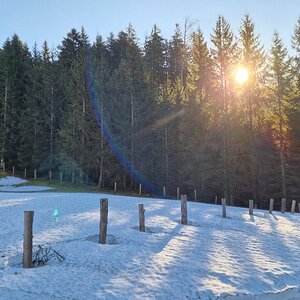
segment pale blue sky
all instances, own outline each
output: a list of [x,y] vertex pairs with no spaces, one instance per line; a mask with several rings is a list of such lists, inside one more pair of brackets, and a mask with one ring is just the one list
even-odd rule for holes
[[79,29],[84,26],[91,40],[94,41],[97,34],[101,34],[105,39],[111,31],[116,34],[127,27],[130,22],[134,27],[142,44],[145,36],[149,34],[154,23],[159,26],[164,37],[170,38],[174,31],[175,23],[183,24],[186,17],[197,21],[205,36],[208,41],[219,14],[223,15],[230,23],[234,32],[238,34],[238,28],[245,13],[249,13],[256,25],[256,32],[260,33],[262,42],[269,48],[274,30],[278,31],[289,51],[291,36],[300,13],[300,0],[123,0],[87,0],[83,1],[75,0],[0,0],[0,45],[14,33],[18,34],[31,48],[36,40],[39,47],[46,38],[51,47],[56,47],[73,27]]

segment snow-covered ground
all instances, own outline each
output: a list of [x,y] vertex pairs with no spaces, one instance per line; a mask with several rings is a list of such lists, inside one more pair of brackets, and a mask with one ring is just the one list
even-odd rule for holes
[[28,182],[27,180],[19,178],[12,176],[8,176],[4,178],[0,178],[0,192],[31,192],[44,191],[52,189],[53,188],[48,187],[38,186],[17,186]]
[[[221,218],[221,206],[195,203],[188,203],[188,211],[189,225],[184,226],[179,223],[180,215],[180,202],[171,200],[125,197],[114,195],[79,193],[33,193],[0,193],[0,299],[144,299],[257,299],[261,300],[278,299],[300,300],[300,215],[282,214],[276,211],[273,216],[264,211],[255,211],[254,216],[250,217],[247,209],[229,207],[227,211],[228,219]],[[19,264],[22,260],[23,210],[34,210],[34,245],[48,245],[65,257],[64,263],[54,260],[44,267],[29,269],[22,269]],[[108,233],[111,244],[100,245],[95,242],[99,229],[99,199],[105,197],[109,198],[109,208]],[[145,203],[147,233],[136,231],[138,225],[138,203]],[[52,213],[56,208],[60,214],[56,220]]]

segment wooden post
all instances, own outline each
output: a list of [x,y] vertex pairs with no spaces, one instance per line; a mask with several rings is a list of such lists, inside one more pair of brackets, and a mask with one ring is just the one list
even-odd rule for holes
[[12,170],[12,175],[15,175],[15,167],[13,165]]
[[166,188],[167,187],[163,186],[163,196],[165,199],[166,195]]
[[224,198],[221,199],[222,203],[222,217],[225,218],[226,218],[226,199]]
[[294,214],[295,212],[296,202],[297,201],[293,200],[292,201],[291,213]]
[[117,184],[118,183],[114,182],[114,192],[118,191],[117,190]]
[[33,223],[34,211],[24,211],[24,231],[23,250],[23,268],[32,268],[32,228]]
[[37,172],[35,168],[34,170],[34,180],[38,179],[37,178]]
[[60,183],[64,182],[63,181],[63,174],[61,170],[60,172]]
[[272,198],[270,199],[269,210],[269,214],[272,214],[273,210],[274,203],[274,199]]
[[249,215],[253,215],[253,200],[249,200]]
[[145,217],[144,212],[145,214],[144,204],[140,204],[138,205],[139,209],[139,229],[141,232],[145,232]]
[[143,194],[142,193],[142,186],[143,185],[139,184],[139,195]]
[[282,198],[281,207],[281,213],[285,213],[286,207],[286,198]]
[[215,205],[217,205],[218,201],[217,203],[218,198],[219,197],[215,196]]
[[24,178],[28,177],[27,176],[27,171],[25,167],[24,172]]
[[179,199],[179,187],[177,187],[177,199]]
[[52,170],[49,170],[49,181],[53,180],[52,179]]
[[194,198],[196,202],[197,200],[197,192],[195,188],[194,193]]
[[181,195],[181,224],[187,224],[187,195]]
[[107,229],[108,213],[108,200],[107,198],[104,198],[100,199],[100,226],[99,243],[102,244],[106,244]]
[[5,162],[3,162],[3,171],[4,173],[6,169],[5,166]]

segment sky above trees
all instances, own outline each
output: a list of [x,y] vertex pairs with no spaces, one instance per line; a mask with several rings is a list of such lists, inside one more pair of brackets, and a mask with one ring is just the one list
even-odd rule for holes
[[274,30],[278,31],[284,43],[288,48],[289,52],[293,51],[290,46],[291,36],[300,13],[299,0],[263,0],[240,1],[234,0],[215,0],[211,1],[205,0],[189,0],[183,1],[179,0],[165,1],[154,0],[150,1],[130,0],[123,1],[119,0],[102,1],[94,0],[85,1],[73,0],[29,0],[25,1],[11,0],[0,0],[0,9],[1,13],[0,24],[1,31],[0,38],[0,45],[4,43],[6,39],[16,33],[32,48],[36,41],[40,47],[46,38],[51,49],[56,47],[71,27],[77,28],[84,27],[92,40],[99,34],[106,38],[110,32],[115,33],[125,29],[130,22],[136,30],[140,43],[144,42],[145,36],[150,35],[153,24],[158,24],[165,38],[169,38],[173,35],[176,23],[183,25],[186,17],[196,21],[195,27],[200,26],[206,40],[210,40],[210,35],[219,14],[223,15],[229,22],[235,34],[237,34],[239,26],[244,15],[248,13],[255,22],[257,32],[261,34],[261,39],[267,48],[271,46]]

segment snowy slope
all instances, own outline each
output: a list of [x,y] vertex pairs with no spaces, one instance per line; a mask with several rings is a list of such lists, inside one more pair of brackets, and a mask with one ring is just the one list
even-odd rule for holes
[[[237,208],[228,208],[228,219],[221,218],[221,206],[193,203],[188,203],[188,217],[191,225],[179,225],[180,213],[180,202],[172,200],[150,199],[83,193],[0,193],[0,299],[187,299],[288,299],[292,300],[300,299],[300,233],[300,215],[282,214],[275,212],[273,216],[264,211],[255,211],[253,218],[248,215],[247,209]],[[53,261],[44,267],[23,270],[18,264],[22,260],[23,210],[34,210],[34,245],[50,245],[67,259],[63,262]],[[99,200],[102,196],[109,198],[109,216],[108,233],[114,244],[100,245],[93,241],[99,229]],[[145,203],[147,233],[142,233],[136,230],[138,223],[138,203]],[[56,221],[52,214],[55,209],[59,209],[59,216]]]
[[12,176],[8,176],[4,178],[0,178],[0,192],[28,192],[43,191],[53,189],[49,187],[37,186],[16,186],[28,182],[27,180],[19,178]]

